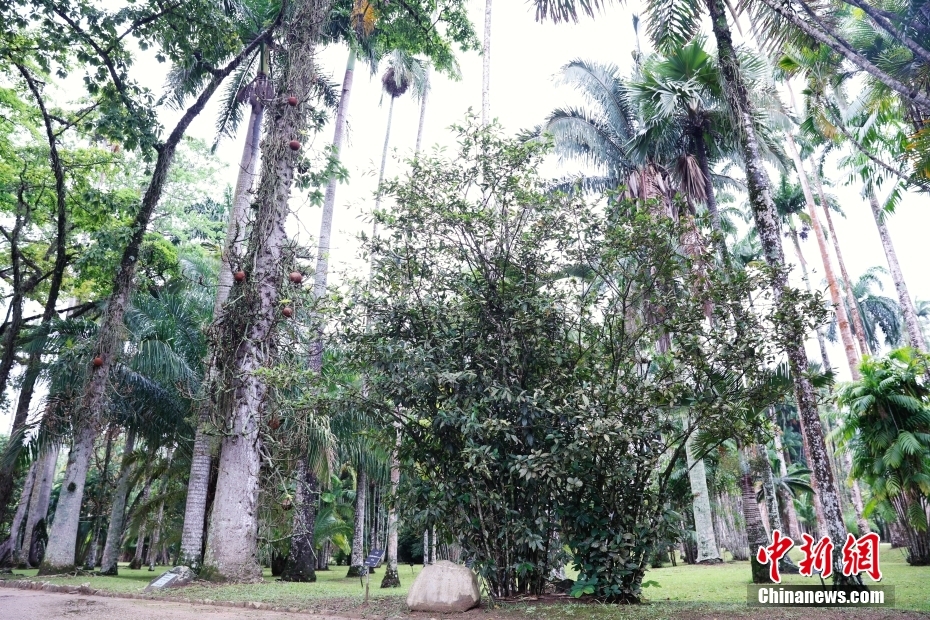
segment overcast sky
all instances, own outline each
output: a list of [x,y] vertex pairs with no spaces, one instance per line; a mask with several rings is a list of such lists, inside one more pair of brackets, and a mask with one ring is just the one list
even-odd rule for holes
[[[578,101],[577,94],[563,86],[555,86],[553,78],[561,66],[575,58],[616,64],[629,73],[636,42],[632,25],[632,14],[639,12],[640,2],[612,5],[595,19],[583,18],[579,24],[536,24],[531,3],[498,0],[494,7],[491,61],[491,111],[508,133],[540,123],[553,108]],[[338,187],[330,265],[337,280],[339,272],[358,265],[356,235],[367,227],[362,218],[372,208],[387,118],[387,100],[381,105],[380,71],[372,77],[366,65],[358,64],[350,102],[348,140],[343,149],[343,162],[350,174],[349,182]],[[435,74],[427,108],[424,148],[453,144],[449,125],[462,122],[469,108],[480,113],[482,69],[479,53],[460,54],[462,78],[459,82]],[[887,266],[868,205],[859,195],[858,188],[844,186],[845,175],[836,172],[830,192],[838,196],[846,217],[834,218],[851,278],[855,279],[870,266]],[[930,299],[930,270],[925,268],[927,239],[927,197],[908,196],[888,224],[913,297]],[[402,160],[414,151],[420,105],[408,94],[395,102],[387,176],[402,173]],[[291,205],[295,216],[289,228],[305,243],[315,243],[321,209],[307,206],[300,195],[294,194]],[[150,56],[140,56],[132,74],[160,94],[166,69]],[[320,51],[319,62],[323,71],[341,83],[348,50],[335,46]],[[233,185],[244,134],[220,144],[219,157],[228,165],[223,179]],[[217,107],[214,101],[191,126],[188,134],[213,142]],[[803,245],[815,285],[821,283],[823,270],[816,244],[811,238]],[[62,94],[63,100],[82,96],[80,75],[74,74]],[[831,346],[831,360],[843,379],[849,376],[841,348]],[[470,10],[477,32],[482,32],[484,3],[472,0]],[[320,148],[332,139],[331,125],[314,142]],[[173,125],[179,114],[166,110],[161,116],[167,128]],[[11,422],[9,411],[0,415],[0,431],[7,433]],[[807,343],[812,359],[820,360],[815,346]],[[884,293],[892,297],[896,295],[889,279]],[[794,261],[794,252],[786,242],[786,256]],[[549,169],[558,171],[554,161]],[[645,37],[641,45],[648,51]]]

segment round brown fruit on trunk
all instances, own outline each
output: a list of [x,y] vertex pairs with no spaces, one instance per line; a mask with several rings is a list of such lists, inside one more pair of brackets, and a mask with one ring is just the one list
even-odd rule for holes
[[285,317],[290,318],[293,314],[293,310],[291,307],[285,306],[282,311],[282,313]]
[[281,423],[279,419],[280,418],[274,417],[269,420],[269,426],[272,430],[276,430],[280,427]]
[[97,356],[93,358],[93,366],[96,368],[101,368],[104,362],[102,357],[101,356]]
[[287,102],[290,106],[297,106],[298,102],[298,98],[295,96],[292,96],[288,97]]
[[293,140],[289,142],[289,146],[291,150],[296,151],[300,149],[301,148],[301,144],[298,140]]
[[303,277],[301,273],[297,271],[289,273],[289,278],[292,283],[297,284],[301,284]]
[[234,277],[235,281],[237,282],[241,282],[245,281],[246,277],[246,273],[245,272],[240,270],[240,271],[235,272]]

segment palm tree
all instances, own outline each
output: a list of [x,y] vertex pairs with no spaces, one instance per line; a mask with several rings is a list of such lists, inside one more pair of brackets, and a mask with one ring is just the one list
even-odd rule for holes
[[492,0],[485,0],[484,32],[482,52],[483,67],[482,82],[482,107],[481,122],[483,126],[487,125],[490,121],[490,72],[491,50],[491,32]]
[[842,386],[838,393],[838,404],[850,408],[842,430],[844,442],[850,446],[853,456],[853,476],[867,481],[872,489],[873,502],[891,505],[906,534],[908,551],[908,562],[913,565],[930,565],[930,499],[930,406],[927,388],[922,384],[930,358],[914,349],[897,349],[884,358],[868,358],[862,362],[861,380]]

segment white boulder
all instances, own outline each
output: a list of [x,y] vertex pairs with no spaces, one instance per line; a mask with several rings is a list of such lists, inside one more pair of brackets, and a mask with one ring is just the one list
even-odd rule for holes
[[474,572],[465,566],[442,560],[425,567],[412,584],[407,597],[407,605],[411,611],[421,611],[441,613],[464,612],[477,606],[480,602],[480,591],[477,578]]

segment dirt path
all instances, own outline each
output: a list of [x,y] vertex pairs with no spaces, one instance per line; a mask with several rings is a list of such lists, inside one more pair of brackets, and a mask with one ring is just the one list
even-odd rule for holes
[[350,620],[340,616],[314,615],[239,608],[233,608],[163,601],[110,598],[89,595],[54,593],[3,588],[0,592],[0,617],[4,620],[78,620],[84,618],[88,620],[332,620]]

